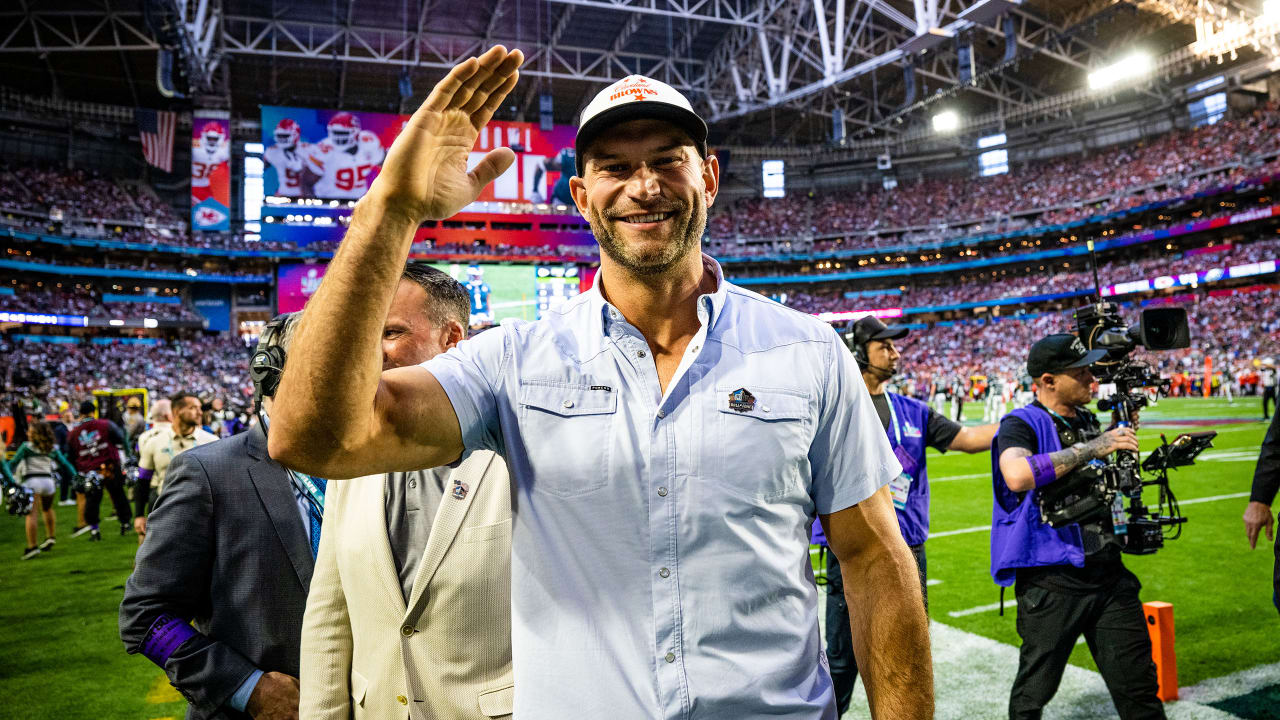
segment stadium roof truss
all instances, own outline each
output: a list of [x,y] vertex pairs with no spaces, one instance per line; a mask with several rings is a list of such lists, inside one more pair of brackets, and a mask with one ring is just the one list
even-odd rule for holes
[[[432,76],[500,41],[526,50],[524,77],[538,79],[511,99],[516,113],[526,117],[537,111],[539,95],[553,91],[560,122],[569,110],[579,111],[599,88],[628,74],[641,73],[662,79],[684,92],[732,140],[742,128],[779,114],[782,130],[767,133],[773,141],[814,142],[813,131],[839,115],[849,128],[901,139],[920,129],[903,122],[904,117],[940,100],[961,96],[968,117],[1028,119],[1089,99],[1079,92],[1088,75],[1136,40],[1181,24],[1181,31],[1160,50],[1179,49],[1160,58],[1163,71],[1234,44],[1262,46],[1274,41],[1274,24],[1260,24],[1232,0],[335,0],[140,0],[21,0],[0,12],[0,53],[37,55],[55,78],[50,53],[177,51],[195,92],[216,92],[214,78],[229,59],[256,83],[232,83],[223,90],[240,106],[293,102],[362,107],[387,103],[387,83],[425,69]],[[286,71],[312,66],[334,83],[287,80],[289,90],[276,97],[276,62]],[[1163,91],[1159,77],[1138,89],[1157,98]],[[1201,51],[1193,52],[1185,41],[1194,22]],[[792,118],[818,116],[825,122],[793,123]],[[157,11],[170,20],[160,32]]]

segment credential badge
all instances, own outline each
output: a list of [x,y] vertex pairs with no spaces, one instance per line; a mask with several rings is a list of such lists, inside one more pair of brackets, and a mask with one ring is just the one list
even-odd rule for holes
[[464,500],[469,490],[468,484],[464,483],[457,479],[453,479],[452,497],[459,500]]

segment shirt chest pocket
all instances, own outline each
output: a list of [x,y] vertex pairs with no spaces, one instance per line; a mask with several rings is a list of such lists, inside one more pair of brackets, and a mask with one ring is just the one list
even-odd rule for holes
[[715,404],[720,457],[715,470],[721,483],[734,493],[756,499],[774,499],[794,492],[804,492],[806,486],[804,469],[811,440],[810,403],[804,392],[776,389],[750,389],[739,387],[720,387],[716,389]]
[[566,498],[582,496],[605,487],[611,475],[610,458],[614,423],[617,413],[617,392],[606,386],[581,385],[548,381],[522,381],[519,393],[521,435],[532,472],[532,490]]

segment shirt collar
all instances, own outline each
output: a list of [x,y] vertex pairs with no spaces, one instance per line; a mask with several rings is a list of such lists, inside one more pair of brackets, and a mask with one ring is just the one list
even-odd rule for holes
[[[728,295],[722,269],[718,262],[709,255],[701,253],[704,271],[709,271],[715,276],[716,288],[713,293],[701,295],[698,299],[698,314],[705,327],[710,328],[723,310]],[[610,311],[617,310],[603,296],[601,289],[602,277],[598,271],[591,288],[587,293],[589,305],[592,309],[592,313],[600,318],[602,335],[608,337],[611,323],[615,321]],[[618,313],[619,319],[622,313]]]

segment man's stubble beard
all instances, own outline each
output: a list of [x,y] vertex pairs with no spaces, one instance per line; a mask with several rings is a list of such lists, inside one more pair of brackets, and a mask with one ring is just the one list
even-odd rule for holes
[[[674,235],[675,242],[664,246],[656,254],[638,258],[615,234],[610,231],[609,220],[599,211],[592,209],[588,220],[603,253],[622,268],[636,277],[655,277],[665,275],[680,265],[689,253],[700,246],[700,241],[706,226],[707,216],[707,206],[699,195],[683,226]],[[683,217],[687,206],[684,201],[675,201],[673,210],[677,221]]]

